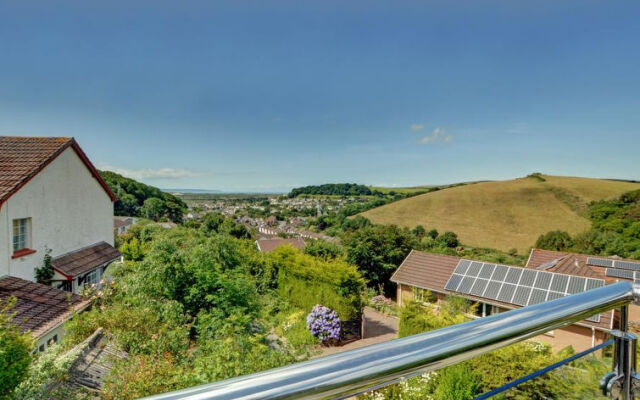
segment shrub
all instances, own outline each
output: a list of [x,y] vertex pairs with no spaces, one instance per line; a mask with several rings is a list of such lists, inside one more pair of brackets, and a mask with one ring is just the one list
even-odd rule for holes
[[304,310],[310,310],[317,304],[323,304],[336,311],[341,320],[349,320],[359,318],[361,314],[362,304],[362,295],[364,288],[364,282],[354,266],[340,259],[332,260],[324,260],[304,254],[298,250],[291,247],[283,246],[270,253],[269,257],[278,269],[278,291],[279,295],[294,305]]
[[336,312],[326,307],[320,305],[316,305],[307,317],[307,327],[313,336],[324,342],[332,340],[339,340],[341,332],[341,321]]
[[4,398],[8,396],[19,383],[26,377],[29,366],[31,362],[31,351],[35,346],[34,341],[28,333],[22,333],[17,325],[12,323],[12,310],[16,302],[16,298],[10,298],[3,304],[0,299],[0,398]]
[[458,246],[459,242],[457,235],[453,232],[448,231],[446,232],[436,238],[436,242],[440,247],[454,248]]
[[561,231],[557,230],[555,231],[551,231],[545,234],[539,236],[535,244],[535,247],[541,249],[559,251],[565,251],[569,249],[573,246],[573,241],[570,235],[565,231]]

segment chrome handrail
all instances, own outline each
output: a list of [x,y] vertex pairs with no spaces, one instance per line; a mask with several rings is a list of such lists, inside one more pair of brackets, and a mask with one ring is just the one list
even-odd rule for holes
[[593,315],[626,305],[640,298],[640,285],[625,281],[555,300],[502,313],[433,331],[369,346],[279,368],[164,394],[148,397],[148,400],[188,399],[192,400],[307,399],[342,398],[383,387],[403,378],[442,368],[491,351],[585,319]]

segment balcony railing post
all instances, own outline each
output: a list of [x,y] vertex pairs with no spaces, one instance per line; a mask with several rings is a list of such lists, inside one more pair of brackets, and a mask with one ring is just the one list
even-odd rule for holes
[[627,331],[628,317],[628,307],[623,305],[620,309],[620,329],[612,331],[611,334],[615,342],[614,346],[613,371],[604,378],[604,394],[608,396],[612,399],[621,400],[631,400],[640,395],[640,381],[636,372],[636,354],[637,336]]

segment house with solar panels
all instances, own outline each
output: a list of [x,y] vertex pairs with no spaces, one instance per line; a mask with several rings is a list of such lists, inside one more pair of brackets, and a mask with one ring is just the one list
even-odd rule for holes
[[[600,287],[621,279],[633,280],[640,279],[640,262],[635,261],[533,249],[525,267],[510,266],[465,259],[452,256],[413,251],[408,255],[390,279],[397,284],[397,300],[399,305],[410,300],[439,302],[448,294],[461,296],[478,304],[478,318],[522,307],[534,305]],[[575,350],[581,351],[608,340],[608,331],[615,328],[618,317],[614,310],[590,317],[578,323],[548,332],[536,338],[548,343],[556,350],[571,345]],[[640,307],[630,305],[629,320],[640,322]]]
[[[62,336],[62,324],[70,315],[70,309],[81,309],[89,303],[79,295],[86,285],[98,284],[107,266],[122,256],[114,247],[113,214],[115,196],[73,138],[47,137],[20,137],[0,136],[0,300],[12,297],[18,300],[13,321],[38,338],[39,347]],[[50,256],[54,275],[50,286],[36,283],[36,269],[43,266],[46,255]]]

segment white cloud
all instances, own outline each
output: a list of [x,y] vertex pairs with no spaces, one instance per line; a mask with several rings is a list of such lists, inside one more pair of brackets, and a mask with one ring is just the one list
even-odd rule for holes
[[106,164],[101,164],[98,169],[111,171],[133,179],[177,179],[195,177],[207,175],[206,173],[196,172],[184,169],[166,168],[159,168],[155,169],[151,168],[139,169],[131,169],[121,168]]
[[413,132],[417,132],[422,130],[426,127],[422,124],[412,124],[410,127],[410,128]]
[[436,127],[431,133],[430,135],[419,138],[418,142],[422,144],[434,143],[437,142],[448,143],[452,141],[453,137],[452,135],[446,133],[445,129],[440,127]]

